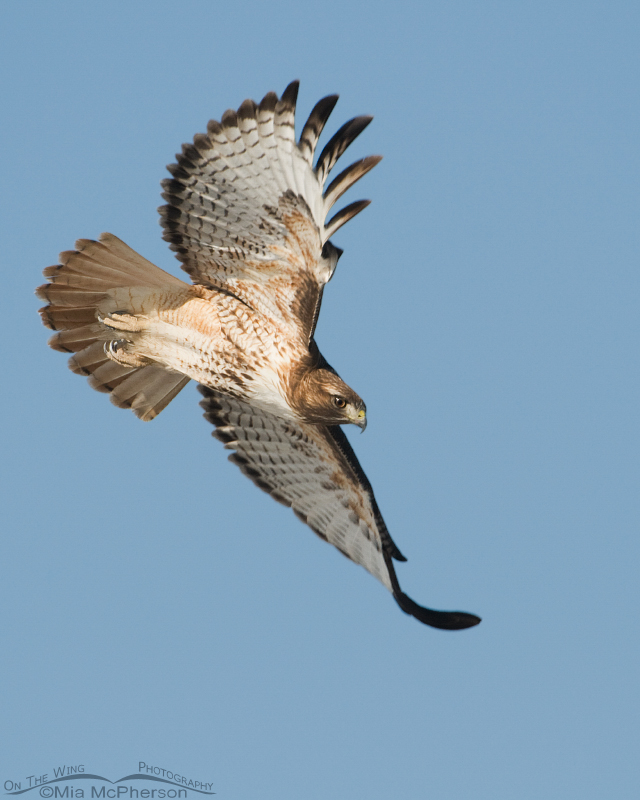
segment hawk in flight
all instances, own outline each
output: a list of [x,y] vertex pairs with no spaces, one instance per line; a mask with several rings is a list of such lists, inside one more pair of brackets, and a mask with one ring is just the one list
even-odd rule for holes
[[164,236],[194,283],[190,285],[158,268],[114,236],[104,233],[98,241],[80,239],[75,250],[61,253],[60,263],[43,271],[48,282],[36,291],[48,304],[40,311],[45,325],[57,332],[48,343],[56,350],[72,353],[69,367],[120,407],[131,408],[141,420],[153,420],[191,379],[199,384],[206,419],[216,427],[212,434],[233,452],[229,457],[255,484],[291,510],[317,534],[376,577],[393,595],[402,610],[426,624],[447,630],[476,626],[480,618],[469,613],[437,611],[421,607],[401,591],[392,560],[405,560],[390,536],[374,498],[372,489],[340,425],[348,423],[366,427],[366,404],[325,361],[313,338],[325,284],[331,279],[342,251],[329,238],[370,201],[353,202],[325,221],[330,210],[348,188],[381,160],[375,155],[353,163],[325,186],[330,172],[347,147],[372,120],[364,115],[346,122],[328,142],[314,164],[315,147],[338,96],[329,96],[316,103],[296,142],[294,120],[298,83],[291,83],[280,98],[269,92],[259,104],[247,99],[237,111],[229,110],[182,150],[163,185],[166,204],[160,208]]

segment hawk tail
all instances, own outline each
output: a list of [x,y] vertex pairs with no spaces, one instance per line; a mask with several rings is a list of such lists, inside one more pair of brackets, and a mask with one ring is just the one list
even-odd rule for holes
[[39,311],[44,325],[57,332],[48,342],[53,349],[73,354],[69,362],[70,369],[77,374],[88,376],[90,385],[96,390],[110,394],[111,401],[119,407],[131,408],[138,417],[146,421],[157,416],[190,380],[186,377],[154,365],[138,367],[123,366],[106,356],[105,347],[113,337],[113,332],[100,323],[97,317],[97,306],[108,297],[108,290],[132,286],[159,287],[185,286],[183,282],[152,264],[111,234],[104,233],[98,241],[82,239],[76,242],[76,250],[60,253],[60,264],[45,269],[43,274],[49,281],[37,289],[36,295],[49,303]]

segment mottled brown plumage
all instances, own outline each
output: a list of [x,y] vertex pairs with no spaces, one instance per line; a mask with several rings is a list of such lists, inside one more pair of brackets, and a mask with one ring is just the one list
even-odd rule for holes
[[402,609],[431,626],[453,629],[477,625],[478,617],[460,612],[437,612],[418,606],[400,590],[391,559],[405,560],[388,533],[369,484],[340,426],[345,423],[366,427],[365,403],[324,360],[313,338],[325,286],[333,274],[341,253],[328,238],[369,203],[353,202],[324,223],[330,209],[344,192],[381,160],[378,155],[362,159],[344,170],[324,189],[326,179],[340,156],[372,119],[362,116],[348,122],[330,139],[313,167],[315,146],[338,97],[327,97],[316,105],[296,143],[294,121],[298,84],[294,81],[280,98],[269,92],[259,105],[247,99],[237,111],[228,111],[183,148],[163,185],[166,204],[160,209],[164,235],[194,283],[189,285],[156,267],[111,234],[103,234],[99,241],[79,240],[74,251],[62,252],[59,265],[45,269],[46,284],[37,293],[49,304],[41,310],[43,324],[57,332],[50,340],[52,348],[71,353],[70,369],[89,378],[91,387],[110,394],[115,405],[132,408],[143,421],[153,419],[191,379],[200,383],[206,418],[215,425],[214,435],[234,452],[230,459],[261,488],[292,509],[312,530],[379,579],[394,595]]

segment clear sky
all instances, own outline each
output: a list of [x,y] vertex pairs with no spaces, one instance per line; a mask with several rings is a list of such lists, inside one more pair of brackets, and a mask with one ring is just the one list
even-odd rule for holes
[[[136,771],[140,760],[209,782],[222,800],[366,799],[507,800],[638,798],[639,553],[640,7],[636,2],[322,2],[24,2],[7,1],[0,12],[3,170],[2,455],[0,784],[74,763],[114,780]],[[181,273],[158,227],[159,183],[176,150],[227,108],[285,86],[300,78],[299,119],[325,94],[341,93],[327,132],[359,113],[376,115],[343,162],[378,152],[385,158],[344,200],[372,198],[372,205],[334,237],[345,253],[325,297],[317,338],[326,357],[368,403],[367,433],[351,437],[393,536],[409,561],[397,568],[404,590],[422,604],[478,612],[482,625],[456,633],[433,630],[404,615],[381,585],[319,540],[290,513],[261,493],[232,466],[201,415],[195,386],[188,387],[155,422],[143,424],[67,370],[65,357],[48,349],[33,290],[60,250],[109,230],[166,270]]]

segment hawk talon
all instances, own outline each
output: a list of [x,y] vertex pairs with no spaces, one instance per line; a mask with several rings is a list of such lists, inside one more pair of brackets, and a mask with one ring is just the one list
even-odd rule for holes
[[130,340],[121,339],[105,342],[104,347],[105,355],[111,360],[123,366],[135,368],[146,366],[154,362],[150,359],[133,353],[127,352],[126,347],[133,344]]
[[107,346],[110,354],[115,355],[117,354],[118,350],[124,350],[126,344],[132,344],[132,342],[128,340],[122,339],[117,340],[113,340],[107,343]]
[[100,323],[111,329],[132,332],[141,332],[142,326],[138,318],[130,313],[126,310],[117,310],[103,315],[98,313],[97,318]]

